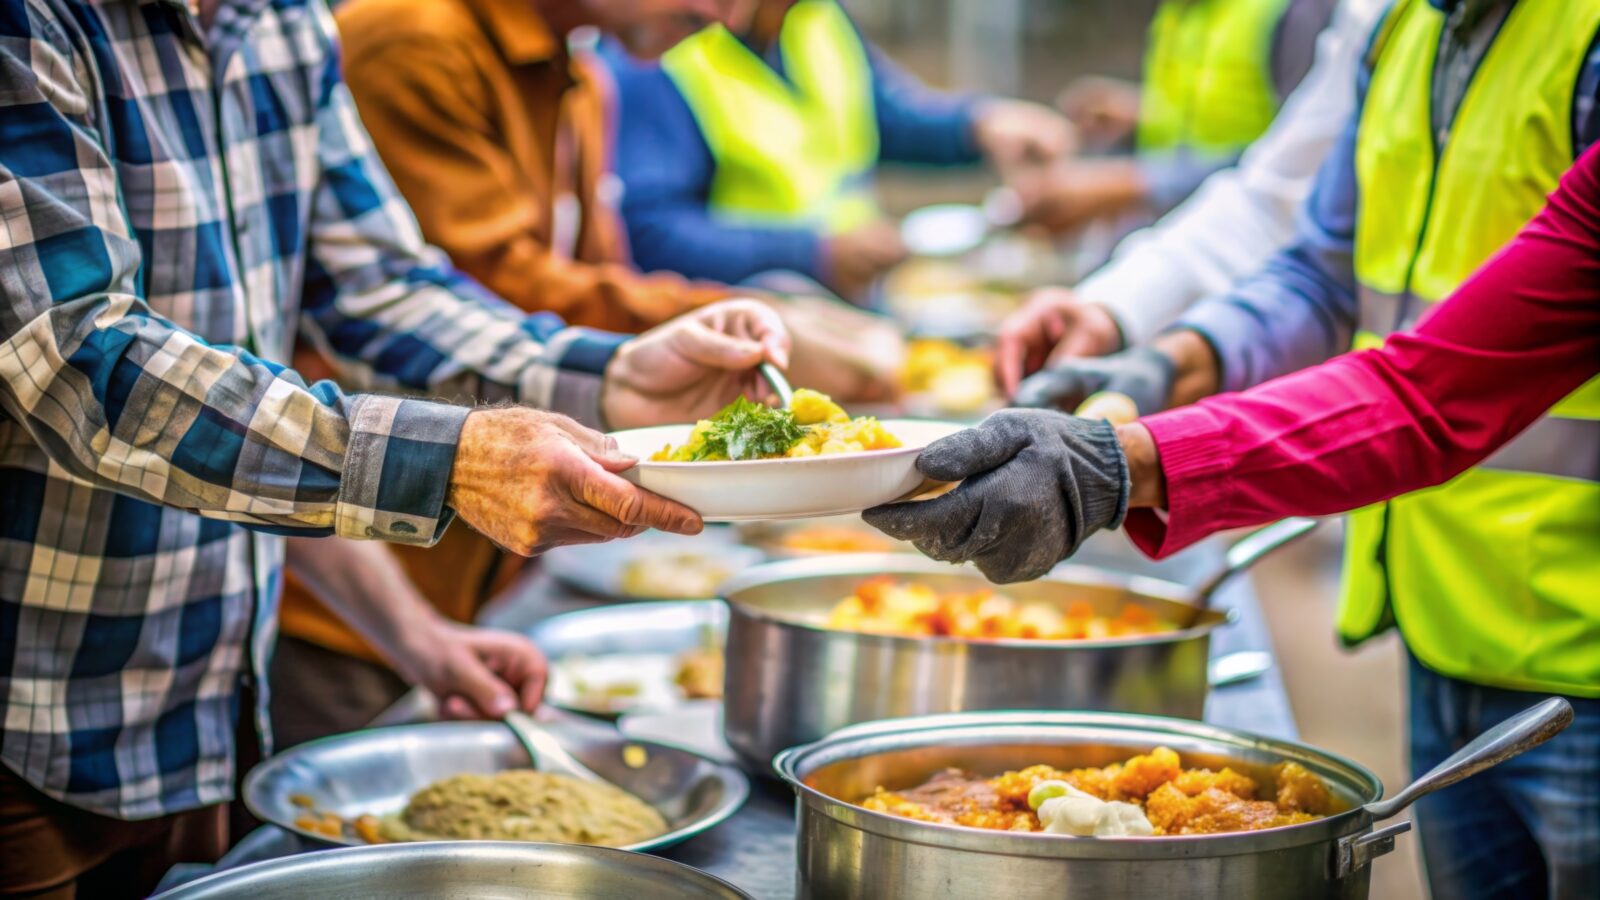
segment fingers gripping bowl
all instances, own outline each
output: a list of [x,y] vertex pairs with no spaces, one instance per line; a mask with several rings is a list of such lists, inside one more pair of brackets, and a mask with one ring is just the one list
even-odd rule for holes
[[[621,451],[641,461],[622,475],[647,490],[688,506],[708,521],[748,521],[803,518],[853,513],[906,496],[924,480],[916,467],[916,459],[926,445],[963,430],[959,424],[932,421],[851,419],[823,395],[799,390],[790,416],[762,416],[760,407],[740,401],[706,422],[628,430],[612,433]],[[727,424],[756,422],[747,434],[728,434]]]

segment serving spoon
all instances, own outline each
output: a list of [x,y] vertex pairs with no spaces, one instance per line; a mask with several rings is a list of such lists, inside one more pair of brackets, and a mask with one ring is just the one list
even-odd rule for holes
[[758,368],[758,372],[769,384],[779,399],[781,408],[787,409],[792,407],[794,392],[789,382],[782,372],[770,362],[762,362]]
[[602,783],[606,780],[579,761],[565,749],[554,735],[539,724],[529,714],[514,709],[504,716],[503,721],[510,728],[529,755],[533,768],[542,772],[566,775],[577,780]]

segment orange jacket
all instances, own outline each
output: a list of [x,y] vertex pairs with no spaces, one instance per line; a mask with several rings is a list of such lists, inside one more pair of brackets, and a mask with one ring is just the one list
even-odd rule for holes
[[447,251],[456,265],[520,308],[556,312],[570,323],[627,332],[639,332],[689,309],[728,295],[722,286],[688,282],[676,275],[641,275],[633,270],[617,208],[621,188],[611,166],[612,107],[603,65],[570,55],[527,0],[349,0],[338,8],[345,78],[381,158],[416,215],[427,239]]

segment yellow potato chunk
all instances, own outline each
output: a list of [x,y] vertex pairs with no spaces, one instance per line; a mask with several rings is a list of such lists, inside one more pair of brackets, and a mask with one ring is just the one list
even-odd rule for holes
[[828,396],[814,390],[802,388],[795,391],[790,408],[794,415],[797,423],[804,426],[825,423],[842,423],[850,421],[848,414]]

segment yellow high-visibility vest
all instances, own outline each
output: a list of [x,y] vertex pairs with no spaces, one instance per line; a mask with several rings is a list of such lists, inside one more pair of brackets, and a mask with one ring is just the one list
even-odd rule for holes
[[[1600,378],[1579,389],[1483,464],[1444,484],[1359,511],[1351,517],[1339,628],[1342,639],[1353,644],[1395,623],[1421,662],[1444,675],[1511,689],[1600,697]],[[1448,134],[1434,135],[1429,115],[1432,76],[1444,15],[1422,0],[1401,0],[1382,25],[1372,51],[1373,74],[1359,125],[1356,164],[1360,199],[1354,264],[1361,297],[1360,346],[1374,346],[1392,331],[1409,326],[1427,306],[1446,297],[1539,211],[1574,159],[1571,119],[1577,77],[1600,22],[1600,0],[1518,0],[1474,75]]]
[[787,12],[778,38],[786,79],[725,28],[716,24],[688,38],[664,55],[662,63],[698,122],[716,166],[708,201],[713,214],[729,221],[752,224],[805,225],[837,233],[871,220],[878,213],[870,179],[880,150],[870,65],[859,33],[834,0],[801,0]]
[[1209,155],[1228,156],[1239,152],[1267,130],[1281,103],[1271,74],[1272,39],[1289,0],[1164,0],[1151,21],[1144,60],[1137,144],[1140,151],[1162,151],[1182,147]]

